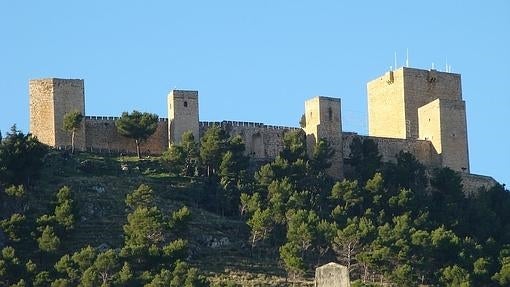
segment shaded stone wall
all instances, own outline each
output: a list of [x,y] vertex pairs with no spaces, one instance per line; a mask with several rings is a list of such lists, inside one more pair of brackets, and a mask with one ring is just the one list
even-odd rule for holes
[[428,167],[441,167],[441,158],[435,150],[430,141],[420,140],[388,138],[365,136],[358,135],[353,133],[344,133],[343,138],[343,142],[344,158],[350,158],[350,145],[355,137],[372,139],[377,143],[379,151],[382,157],[382,162],[396,162],[396,155],[401,151],[408,152],[414,155],[417,160]]
[[[136,146],[134,140],[120,135],[117,131],[115,124],[115,120],[119,118],[117,117],[86,116],[85,120],[86,142],[86,149],[90,151],[107,152],[120,152],[133,154],[136,153]],[[141,143],[140,150],[142,154],[160,154],[168,149],[168,120],[164,118],[160,118],[156,132],[144,142]]]
[[460,173],[462,180],[463,189],[467,196],[471,196],[484,189],[487,190],[498,184],[496,180],[489,176],[480,175],[464,173]]

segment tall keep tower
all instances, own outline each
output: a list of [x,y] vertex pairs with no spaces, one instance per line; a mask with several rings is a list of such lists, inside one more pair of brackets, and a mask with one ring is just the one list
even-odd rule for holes
[[461,93],[461,79],[459,74],[440,72],[433,70],[429,71],[411,68],[403,67],[397,70],[391,71],[367,84],[368,98],[369,136],[410,139],[419,137],[418,120],[418,108],[423,106],[431,102],[436,99],[453,100],[462,100]]
[[468,147],[467,142],[467,129],[465,113],[465,105],[462,99],[461,78],[459,74],[403,67],[397,70],[391,71],[367,84],[368,100],[369,136],[408,139],[423,139],[430,140],[436,150],[441,156],[443,166],[447,166],[458,171],[469,171]]
[[[85,116],[84,93],[84,81],[81,79],[65,79],[49,78],[45,79],[30,80],[29,85],[30,109],[30,132],[38,138],[43,143],[57,147],[66,147],[71,145],[71,134],[63,129],[63,120],[66,113],[78,111]],[[82,126],[75,134],[75,148],[81,150],[85,150],[85,129],[83,120]]]
[[198,91],[172,90],[168,96],[168,112],[169,124],[168,126],[169,144],[176,144],[181,142],[182,134],[187,131],[191,131],[194,135],[195,141],[199,141],[199,126],[198,103]]
[[315,144],[321,139],[326,139],[335,153],[332,159],[331,158],[332,165],[328,171],[331,176],[338,178],[343,178],[343,150],[341,116],[341,100],[338,98],[334,98],[319,96],[308,100],[305,103],[305,113],[306,125],[304,129],[307,136],[307,141],[308,153],[312,154]]

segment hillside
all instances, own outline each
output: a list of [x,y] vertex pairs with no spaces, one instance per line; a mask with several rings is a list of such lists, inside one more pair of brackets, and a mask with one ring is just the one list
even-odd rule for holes
[[[141,184],[146,184],[152,187],[158,205],[166,214],[183,206],[190,207],[192,215],[190,226],[190,262],[208,276],[212,282],[232,281],[243,285],[266,286],[287,286],[285,269],[278,263],[278,255],[267,253],[262,256],[251,256],[248,246],[249,228],[244,220],[220,216],[202,209],[199,197],[206,191],[203,182],[193,178],[171,175],[161,162],[160,158],[154,157],[139,160],[135,157],[101,155],[82,153],[72,156],[65,152],[50,152],[40,175],[28,195],[28,213],[33,220],[38,216],[50,212],[55,203],[55,192],[63,186],[69,186],[73,192],[78,212],[78,220],[74,231],[69,234],[60,251],[62,255],[66,253],[73,252],[87,245],[104,248],[121,248],[124,239],[122,227],[126,222],[127,211],[124,201],[127,194],[134,190]],[[309,273],[305,278],[299,279],[305,287],[314,283]]]
[[13,129],[0,143],[0,246],[0,286],[312,286],[314,268],[334,260],[348,267],[353,286],[419,286],[507,286],[510,281],[510,194],[501,184],[466,194],[460,174],[448,168],[428,169],[409,153],[401,152],[395,155],[396,162],[382,162],[376,142],[366,139],[353,140],[346,180],[338,181],[328,175],[332,150],[326,140],[319,140],[311,155],[307,154],[306,137],[300,130],[285,133],[283,150],[273,161],[263,164],[252,161],[244,154],[244,144],[240,137],[231,137],[219,127],[211,127],[198,144],[191,133],[186,133],[181,144],[172,146],[162,157],[138,157],[50,150],[33,138]]

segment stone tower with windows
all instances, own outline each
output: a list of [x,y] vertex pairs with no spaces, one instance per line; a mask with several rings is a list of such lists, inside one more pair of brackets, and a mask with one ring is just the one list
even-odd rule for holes
[[326,139],[335,153],[331,159],[332,165],[328,171],[329,175],[339,178],[343,178],[343,150],[341,116],[341,102],[339,98],[332,98],[328,97],[318,96],[305,101],[305,119],[306,123],[304,130],[307,136],[307,142],[308,154],[313,154],[313,150],[316,144],[321,139]]
[[[48,145],[63,148],[71,145],[71,134],[63,129],[63,122],[65,114],[70,112],[77,111],[85,116],[84,93],[84,81],[80,79],[66,79],[49,78],[43,79],[30,80],[29,85],[30,117],[30,132],[42,142]],[[75,134],[75,149],[80,150],[85,150],[85,132],[84,121],[82,125]]]
[[441,156],[442,166],[451,168],[457,171],[469,172],[469,163],[465,104],[462,99],[461,78],[459,74],[403,67],[397,70],[391,71],[367,84],[368,96],[368,112],[369,136],[408,139],[421,139],[431,141],[437,153]]
[[199,142],[199,137],[198,92],[196,91],[172,90],[168,96],[168,119],[169,117],[168,129],[169,145],[180,143],[182,134],[187,131],[191,131],[193,134],[196,142]]

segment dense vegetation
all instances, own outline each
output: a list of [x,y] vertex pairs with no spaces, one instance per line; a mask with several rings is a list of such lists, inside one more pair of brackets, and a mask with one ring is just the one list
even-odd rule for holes
[[[288,132],[284,138],[284,150],[271,162],[257,166],[244,155],[244,145],[240,137],[230,137],[226,131],[218,127],[210,128],[197,144],[191,133],[184,133],[181,144],[172,146],[161,158],[144,162],[133,159],[134,165],[88,154],[70,155],[64,152],[50,151],[31,136],[25,135],[14,127],[0,142],[0,246],[0,286],[236,286],[236,280],[207,280],[203,274],[215,277],[209,266],[221,264],[195,245],[197,233],[204,233],[216,218],[223,218],[219,226],[228,229],[241,243],[235,252],[238,260],[253,265],[271,260],[276,269],[282,263],[291,283],[309,277],[315,267],[333,260],[348,266],[354,286],[370,286],[391,283],[397,286],[415,286],[422,284],[437,286],[508,286],[510,282],[510,194],[500,185],[468,196],[464,193],[460,176],[450,169],[427,170],[409,153],[399,153],[397,163],[382,163],[375,142],[368,140],[355,140],[352,145],[347,179],[338,182],[326,175],[332,152],[327,142],[322,139],[308,155],[305,137],[301,131]],[[88,223],[94,220],[104,222],[107,227],[87,230]],[[89,184],[97,191],[96,197],[89,199],[83,197]],[[113,182],[118,189],[106,192],[99,183]],[[198,212],[206,219],[199,224]],[[93,209],[104,204],[105,210]],[[53,192],[50,199],[44,191]],[[240,222],[234,229],[231,222]]]

